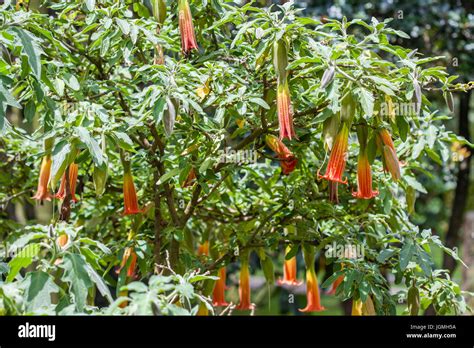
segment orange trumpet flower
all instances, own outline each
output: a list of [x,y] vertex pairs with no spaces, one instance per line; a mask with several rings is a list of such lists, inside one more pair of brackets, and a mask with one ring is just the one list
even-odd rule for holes
[[280,161],[280,165],[282,169],[282,173],[286,175],[292,172],[295,168],[298,162],[297,158],[293,154],[285,145],[281,140],[276,137],[272,135],[267,135],[265,140],[268,146],[276,153],[278,158]]
[[138,205],[138,201],[135,188],[133,177],[129,169],[126,169],[124,175],[123,189],[124,199],[124,215],[137,214],[142,212]]
[[249,270],[249,266],[248,255],[245,255],[241,260],[241,267],[239,285],[239,295],[240,301],[236,308],[236,309],[241,310],[251,310],[255,307],[251,302],[250,274]]
[[48,186],[51,172],[52,160],[50,154],[43,157],[41,166],[36,194],[32,198],[40,201],[47,200],[51,200],[52,196],[48,190]]
[[[76,187],[78,174],[78,165],[74,163],[72,163],[69,167],[69,182],[71,197],[74,202],[77,202],[78,200],[75,194]],[[58,191],[55,196],[57,198],[62,200],[65,198],[66,194],[65,190],[66,180],[66,174],[64,173],[62,177],[60,186]]]
[[344,275],[340,275],[332,284],[330,288],[328,289],[327,294],[329,295],[333,295],[335,294],[337,289],[341,283],[342,283],[344,279]]
[[382,159],[384,167],[385,172],[390,172],[393,180],[398,181],[401,177],[401,173],[400,168],[401,166],[397,156],[395,147],[392,139],[390,133],[386,129],[382,129],[379,133],[378,141],[379,145],[382,149]]
[[282,83],[278,82],[277,97],[277,108],[279,124],[280,139],[288,138],[290,140],[297,135],[294,130],[293,121],[291,101],[290,93],[288,83],[286,79]]
[[320,177],[318,170],[318,177],[323,178],[330,181],[345,184],[347,184],[347,179],[343,180],[342,177],[345,167],[347,158],[348,150],[348,145],[349,129],[345,122],[343,123],[341,128],[335,139],[333,147],[331,151],[330,156],[325,175]]
[[[276,282],[280,285],[287,284],[285,285],[297,286],[301,284],[302,282],[297,280],[297,263],[296,256],[293,256],[293,257],[287,260],[286,257],[284,263],[283,275],[283,279],[280,279]],[[290,253],[291,247],[287,246],[286,250],[286,254]]]
[[307,296],[307,306],[299,311],[304,312],[314,312],[326,310],[321,304],[319,288],[317,277],[314,264],[315,254],[313,250],[305,249],[304,247],[303,252],[305,261],[306,269]]
[[119,270],[118,273],[128,264],[128,259],[131,258],[130,262],[127,269],[127,277],[131,277],[131,278],[135,277],[136,273],[137,258],[137,254],[134,251],[133,247],[127,247],[124,252],[122,259],[121,265]]
[[192,16],[188,0],[179,0],[178,6],[179,26],[180,31],[181,35],[182,51],[187,54],[194,49],[199,49],[196,41],[194,28]]
[[226,269],[227,268],[223,267],[219,269],[219,279],[216,281],[215,286],[213,292],[213,306],[216,307],[224,307],[228,306],[228,304],[225,299],[226,277]]
[[360,148],[360,152],[358,161],[357,174],[358,191],[353,193],[353,196],[360,199],[370,199],[378,195],[379,191],[372,191],[372,180],[371,167],[368,159],[367,152],[365,146]]

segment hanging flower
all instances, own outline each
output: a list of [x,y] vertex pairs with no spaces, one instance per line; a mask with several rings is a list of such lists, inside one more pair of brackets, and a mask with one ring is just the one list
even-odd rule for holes
[[[334,182],[345,184],[347,184],[347,179],[343,180],[342,177],[345,167],[347,158],[348,148],[348,144],[349,130],[346,124],[347,123],[343,123],[341,129],[337,135],[331,152],[325,175],[322,178]],[[318,177],[321,177],[318,171]]]
[[[279,279],[278,282],[279,285],[283,285],[283,284],[287,285],[296,286],[300,285],[302,282],[298,281],[297,278],[297,263],[296,256],[293,256],[293,257],[287,260],[285,256],[283,275],[283,279]],[[288,254],[290,252],[291,248],[292,247],[288,246],[287,245],[285,254]]]
[[[134,278],[136,274],[137,256],[137,255],[134,251],[133,247],[126,247],[126,248],[122,257],[122,260],[120,268],[118,272],[119,273],[128,263],[127,273],[127,277],[129,277]],[[129,259],[130,257],[130,261],[128,261]]]
[[194,28],[193,23],[192,16],[188,0],[179,0],[178,6],[179,18],[179,27],[181,35],[182,51],[187,54],[194,49],[199,49],[196,41]]
[[52,161],[50,154],[43,157],[41,166],[36,194],[32,198],[40,201],[47,200],[51,200],[52,196],[48,190],[48,186],[50,178]]
[[216,307],[224,307],[228,306],[228,304],[225,299],[226,277],[226,267],[221,267],[218,272],[219,278],[216,282],[215,285],[213,292],[213,306]]
[[333,295],[335,294],[337,289],[341,283],[342,283],[344,279],[344,275],[340,275],[331,285],[327,292],[328,295]]
[[[69,167],[69,185],[70,187],[71,199],[75,202],[79,201],[75,195],[78,173],[78,165],[74,163],[72,163]],[[64,173],[62,177],[60,186],[58,191],[55,196],[57,198],[62,200],[65,198],[66,194],[65,190],[66,180],[66,174]]]
[[199,245],[198,248],[198,253],[197,251],[198,256],[205,255],[203,256],[208,256],[209,254],[209,241],[205,241],[204,243]]
[[137,214],[143,211],[139,209],[138,202],[135,187],[132,174],[131,175],[130,169],[126,169],[124,175],[123,189],[124,199],[124,215]]
[[294,130],[293,121],[290,93],[288,83],[286,80],[284,82],[278,83],[277,96],[277,108],[279,124],[280,139],[288,138],[290,140],[297,135]]
[[241,260],[241,266],[239,286],[239,295],[240,301],[236,308],[236,309],[241,310],[251,310],[255,307],[251,302],[250,274],[249,269],[249,263],[248,258],[249,254],[243,256]]
[[363,304],[361,300],[353,300],[352,305],[352,310],[351,315],[354,316],[362,316],[362,306]]
[[314,262],[315,258],[315,254],[313,248],[309,249],[303,248],[303,253],[305,261],[306,269],[306,275],[307,297],[307,304],[305,308],[298,310],[304,312],[314,312],[326,310],[321,304],[319,288],[317,277],[315,270]]
[[298,162],[297,158],[293,154],[285,145],[281,140],[276,137],[272,135],[267,135],[265,140],[268,146],[276,153],[279,160],[282,171],[283,174],[287,175],[292,172],[295,168]]
[[382,149],[382,159],[385,171],[390,173],[394,181],[398,181],[401,177],[401,173],[400,168],[401,166],[397,156],[395,147],[392,139],[390,134],[387,129],[382,129],[379,133],[378,141],[379,145]]
[[352,316],[367,316],[376,315],[376,313],[373,302],[370,296],[368,296],[365,302],[361,302],[363,301],[359,299],[357,300],[353,300],[352,305]]
[[287,69],[288,61],[288,49],[286,40],[284,38],[274,42],[273,53],[273,60],[275,71],[277,75],[277,108],[279,124],[280,139],[286,138],[291,139],[296,136],[294,129],[293,122],[291,101],[288,80],[288,73]]
[[359,156],[357,170],[357,175],[358,191],[353,193],[353,196],[360,199],[370,199],[378,195],[378,191],[372,191],[372,180],[371,167],[368,158],[366,147],[361,146]]

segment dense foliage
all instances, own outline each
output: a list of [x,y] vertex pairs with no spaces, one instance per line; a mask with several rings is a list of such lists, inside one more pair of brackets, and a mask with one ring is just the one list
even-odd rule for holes
[[[454,159],[450,149],[452,141],[464,142],[442,126],[446,116],[434,111],[424,91],[437,90],[452,107],[452,91],[467,89],[435,63],[438,57],[427,57],[393,43],[398,38],[410,39],[406,33],[390,28],[390,21],[304,18],[291,4],[262,9],[251,3],[239,6],[227,0],[155,2],[92,0],[45,2],[41,12],[27,6],[2,5],[0,21],[0,56],[1,204],[0,236],[5,259],[0,265],[0,309],[4,314],[58,313],[161,314],[211,314],[227,302],[217,292],[225,290],[225,266],[238,263],[240,270],[240,300],[234,297],[228,310],[253,310],[250,297],[249,258],[257,254],[268,286],[272,286],[285,258],[284,281],[295,282],[295,254],[303,253],[306,267],[307,311],[322,311],[319,290],[332,286],[337,297],[354,300],[353,314],[396,314],[396,303],[406,303],[404,312],[414,314],[432,304],[439,315],[467,311],[460,287],[432,262],[436,248],[458,259],[456,253],[444,247],[438,237],[411,222],[416,197],[427,192],[416,176]],[[33,197],[47,208],[47,224],[29,220],[24,224],[8,218],[8,204],[30,205]],[[332,274],[319,286],[315,268],[316,255],[319,264],[332,265]],[[8,117],[16,110],[19,120]]]

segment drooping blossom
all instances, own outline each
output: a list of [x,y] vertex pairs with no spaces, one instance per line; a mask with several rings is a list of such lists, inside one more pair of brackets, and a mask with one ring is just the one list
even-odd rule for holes
[[357,173],[357,180],[358,188],[357,192],[353,192],[353,196],[360,199],[371,199],[378,195],[378,191],[374,191],[372,187],[372,178],[371,167],[369,162],[366,148],[361,146],[358,160]]
[[382,150],[382,159],[385,171],[390,173],[394,181],[398,181],[401,177],[401,171],[400,169],[401,165],[397,155],[395,147],[392,138],[390,134],[387,129],[382,129],[379,133],[378,143]]
[[[301,284],[302,282],[297,280],[297,261],[296,256],[294,256],[289,259],[285,257],[283,273],[283,279],[279,279],[278,282],[279,285],[284,285],[282,284],[293,286],[297,286]],[[290,252],[291,248],[290,246],[287,246],[285,254],[286,253],[287,254]]]
[[120,268],[118,272],[119,273],[124,267],[128,265],[127,270],[127,277],[134,278],[136,274],[137,259],[137,255],[135,252],[133,247],[126,247],[126,248],[123,254]]
[[[71,196],[71,199],[75,202],[79,201],[75,195],[78,173],[78,166],[76,163],[72,163],[69,167],[69,184]],[[66,194],[66,189],[65,191],[66,183],[66,173],[64,173],[62,177],[59,189],[55,196],[57,198],[62,200],[65,198]]]
[[342,177],[345,167],[347,159],[348,151],[348,146],[349,128],[344,121],[340,130],[335,139],[330,155],[325,175],[324,176],[320,176],[318,171],[318,177],[323,178],[330,181],[345,184],[347,184],[347,179],[344,180]]
[[304,248],[303,253],[305,261],[306,270],[307,304],[305,308],[298,310],[304,312],[316,312],[325,310],[321,303],[320,296],[319,286],[314,264],[315,258],[315,253],[313,249],[308,249]]
[[251,302],[250,274],[249,267],[248,255],[244,255],[241,260],[241,265],[239,285],[239,297],[240,301],[236,308],[236,309],[241,310],[251,310],[255,307]]
[[129,169],[125,169],[124,176],[123,188],[124,200],[124,215],[137,214],[142,212],[138,205],[138,200],[132,174]]
[[290,93],[288,83],[286,80],[283,82],[278,84],[277,95],[277,108],[279,124],[280,139],[287,138],[291,140],[296,135],[293,124],[293,119],[291,101]]
[[213,306],[216,307],[224,307],[228,306],[228,304],[225,299],[226,279],[226,269],[227,268],[223,267],[219,269],[218,273],[219,279],[216,281],[215,286],[213,292]]
[[267,145],[277,154],[277,158],[279,159],[281,168],[282,168],[282,173],[286,175],[290,174],[295,168],[298,162],[297,158],[294,155],[285,145],[280,139],[272,135],[266,135],[266,141]]
[[277,77],[277,109],[279,124],[280,139],[286,138],[291,139],[296,136],[293,124],[293,115],[288,79],[288,73],[287,69],[288,63],[288,45],[284,38],[274,42],[273,53],[273,61],[275,70]]
[[51,172],[52,160],[50,154],[43,157],[38,181],[37,192],[32,198],[40,201],[47,200],[51,200],[52,196],[49,191],[48,188]]
[[180,32],[181,36],[182,50],[185,54],[187,54],[194,49],[198,49],[198,46],[196,40],[192,16],[188,0],[179,0],[178,5],[179,27]]

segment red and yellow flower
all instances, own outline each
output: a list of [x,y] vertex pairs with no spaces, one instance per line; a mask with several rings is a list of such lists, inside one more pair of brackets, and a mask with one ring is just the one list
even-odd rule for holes
[[307,304],[305,308],[298,310],[304,312],[316,312],[325,310],[321,303],[320,294],[317,276],[315,270],[314,262],[315,258],[315,254],[313,249],[308,249],[304,248],[303,253],[305,261],[306,269],[307,300]]
[[119,271],[118,270],[119,274],[120,272],[123,268],[127,266],[127,277],[134,278],[136,274],[137,259],[137,255],[135,252],[133,247],[126,247],[126,248],[122,257],[121,265]]
[[[79,201],[75,195],[78,173],[78,165],[74,163],[72,163],[69,167],[69,184],[71,196],[71,199],[75,202]],[[65,190],[66,186],[66,173],[64,173],[62,177],[60,186],[58,191],[55,196],[57,198],[62,200],[65,198],[66,194]]]
[[137,214],[142,212],[138,204],[138,200],[132,174],[131,175],[130,169],[126,169],[124,173],[123,191],[124,197],[124,215]]
[[378,191],[374,191],[372,188],[372,180],[371,167],[368,158],[366,147],[361,146],[359,156],[357,170],[357,175],[358,191],[353,193],[353,196],[360,199],[370,199],[378,195]]
[[[286,257],[284,263],[283,275],[283,279],[279,279],[278,282],[279,285],[283,285],[283,284],[287,285],[296,286],[300,285],[302,282],[297,280],[297,263],[296,256],[294,256],[287,260]],[[286,250],[286,254],[290,253],[291,247],[287,246]]]
[[32,198],[40,201],[47,200],[51,200],[52,196],[49,191],[48,188],[51,173],[51,169],[52,163],[51,155],[47,155],[43,157],[41,166],[40,171],[37,189],[36,194]]
[[318,171],[318,177],[321,177],[332,182],[347,184],[347,179],[343,180],[342,176],[344,172],[348,154],[348,145],[349,129],[345,122],[343,122],[341,128],[336,136],[330,155],[328,164],[326,170],[325,176],[320,176]]
[[178,5],[179,27],[180,32],[181,36],[182,50],[185,54],[187,54],[194,49],[198,49],[198,46],[196,40],[192,16],[188,0],[179,0]]
[[387,129],[383,129],[379,132],[378,143],[382,150],[382,159],[385,171],[390,173],[393,180],[398,181],[401,177],[401,171],[400,169],[401,165],[397,155],[395,147],[392,139],[390,134]]
[[298,162],[297,158],[294,155],[285,145],[280,139],[272,135],[266,135],[266,141],[267,145],[276,153],[279,160],[280,161],[280,165],[282,169],[282,173],[286,175],[290,174],[295,168]]
[[229,305],[226,301],[225,299],[226,279],[226,269],[227,268],[224,267],[220,268],[218,273],[219,279],[216,281],[215,286],[213,292],[213,306],[216,307],[225,307]]
[[240,301],[236,308],[236,309],[241,310],[251,310],[255,307],[251,302],[250,274],[249,268],[249,264],[248,255],[244,255],[241,260],[241,265],[239,285],[239,297]]

